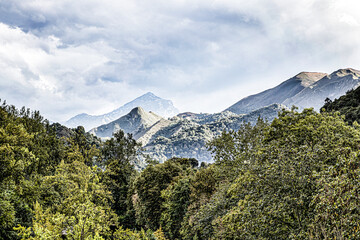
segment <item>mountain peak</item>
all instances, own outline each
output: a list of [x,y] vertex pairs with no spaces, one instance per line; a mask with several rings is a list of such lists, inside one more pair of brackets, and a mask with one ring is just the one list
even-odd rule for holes
[[129,133],[134,134],[143,129],[145,129],[151,126],[163,118],[151,112],[147,112],[141,107],[135,107],[127,114],[114,121],[111,122],[92,129],[89,132],[101,138],[109,138],[116,132],[121,128],[125,133]]
[[316,72],[301,72],[294,77],[298,79],[301,81],[301,85],[305,87],[307,87],[314,83],[315,82],[328,75],[326,73]]
[[153,93],[152,92],[148,92],[144,94],[137,98],[138,99],[161,99],[161,98],[157,96]]
[[130,112],[129,115],[142,115],[146,114],[145,110],[141,107],[140,106],[138,107],[133,108]]
[[[174,106],[171,100],[162,99],[151,92],[148,92],[144,94],[116,109],[108,113],[101,115],[94,116],[85,114],[75,116],[66,122],[66,126],[71,127],[75,127],[81,125],[85,127],[88,130],[101,125],[109,123],[121,117],[134,110],[134,114],[143,114],[146,110],[146,112],[151,111],[156,114],[162,116],[166,117],[170,117],[174,116],[179,113],[178,109],[174,107]],[[133,110],[134,108],[141,106],[141,109]]]
[[155,94],[151,92],[148,92],[142,96],[151,96],[151,97],[155,96],[156,98],[156,95]]
[[343,77],[349,75],[353,75],[355,77],[359,78],[360,76],[360,71],[352,68],[347,68],[343,69],[339,69],[331,74],[331,77],[335,76],[339,77]]

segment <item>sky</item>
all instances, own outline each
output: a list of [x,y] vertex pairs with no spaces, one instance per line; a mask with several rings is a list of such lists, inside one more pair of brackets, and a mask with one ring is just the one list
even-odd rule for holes
[[309,71],[330,73],[338,69],[350,67],[360,70],[360,1],[354,0],[170,0],[0,0],[0,98],[18,107],[25,106],[38,111],[49,120],[62,122],[79,113],[98,114],[109,112],[143,94],[151,92],[160,97],[171,100],[180,111],[205,112],[212,113],[222,111],[242,98],[275,86],[302,71]]

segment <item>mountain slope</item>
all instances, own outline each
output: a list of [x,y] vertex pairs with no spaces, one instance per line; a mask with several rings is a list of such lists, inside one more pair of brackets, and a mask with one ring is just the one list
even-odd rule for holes
[[311,72],[303,72],[289,79],[277,86],[254,95],[252,95],[242,99],[236,103],[225,110],[226,111],[230,111],[239,114],[245,114],[260,108],[276,103],[283,103],[287,99],[294,96],[303,90],[304,88],[308,87],[328,74],[323,73]]
[[[284,106],[278,104],[274,104],[267,107],[257,110],[245,115],[238,115],[234,114],[224,115],[221,119],[219,114],[212,114],[215,116],[211,117],[209,113],[206,119],[212,119],[212,121],[205,121],[205,123],[201,123],[184,118],[180,114],[180,117],[174,117],[167,122],[165,127],[161,128],[156,132],[152,132],[150,137],[145,132],[138,140],[145,143],[144,150],[145,155],[147,155],[162,162],[172,157],[180,157],[195,158],[202,162],[212,162],[212,158],[211,153],[207,151],[206,143],[210,141],[216,136],[220,135],[223,131],[238,130],[243,122],[250,122],[251,124],[255,124],[259,117],[271,121],[276,117],[278,113]],[[153,127],[160,123],[158,122]]]
[[341,115],[345,115],[345,121],[351,124],[356,120],[359,124],[360,122],[360,87],[356,88],[356,89],[349,91],[344,95],[339,98],[332,101],[328,99],[323,107],[327,112],[335,111],[339,111]]
[[290,106],[294,105],[302,109],[312,107],[316,110],[320,110],[321,106],[323,106],[325,99],[328,98],[332,100],[341,96],[351,89],[356,88],[360,85],[360,71],[353,69],[350,68],[346,69],[340,69],[325,77],[315,83],[304,89],[299,93],[292,97],[284,101],[283,104]]
[[71,127],[84,126],[85,129],[88,130],[101,125],[109,123],[121,117],[130,112],[133,108],[141,106],[145,111],[151,111],[155,113],[164,117],[171,117],[176,115],[179,111],[175,108],[173,104],[170,100],[166,100],[159,97],[150,92],[147,93],[120,107],[111,112],[101,115],[94,116],[86,114],[87,113],[80,114],[68,120],[64,125]]
[[142,107],[137,107],[133,109],[128,114],[118,119],[107,124],[102,125],[91,130],[89,132],[94,135],[101,138],[111,138],[113,134],[120,129],[127,133],[135,134],[137,132],[148,128],[163,118],[159,116],[152,112],[146,112]]

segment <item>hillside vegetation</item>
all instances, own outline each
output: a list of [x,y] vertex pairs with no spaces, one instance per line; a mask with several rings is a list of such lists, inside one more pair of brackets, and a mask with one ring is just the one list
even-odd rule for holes
[[148,159],[148,164],[144,170],[136,172],[134,165],[137,155],[141,154],[138,143],[131,136],[119,131],[109,140],[102,143],[88,137],[82,129],[71,130],[71,134],[59,136],[59,126],[51,125],[37,113],[24,108],[19,110],[4,103],[0,108],[0,239],[193,239],[360,239],[360,128],[358,124],[349,125],[336,113],[318,113],[309,108],[299,112],[283,109],[271,124],[260,120],[255,124],[243,123],[237,131],[224,132],[207,144],[215,159],[215,164],[199,164],[195,158],[173,158],[159,164],[155,159]]
[[350,124],[351,124],[355,121],[360,122],[360,88],[356,88],[349,91],[344,95],[339,98],[332,101],[330,99],[326,99],[326,102],[323,108],[326,111],[336,111],[340,112],[340,114],[345,116],[345,121],[346,121]]

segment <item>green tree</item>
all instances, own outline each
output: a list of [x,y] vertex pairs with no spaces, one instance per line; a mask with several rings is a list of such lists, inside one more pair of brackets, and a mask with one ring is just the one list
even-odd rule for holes
[[107,236],[111,235],[110,226],[116,226],[115,215],[110,208],[111,195],[106,189],[106,187],[99,182],[99,170],[96,166],[91,168],[87,166],[82,162],[74,161],[76,162],[68,163],[61,162],[57,168],[54,176],[44,176],[42,188],[44,193],[42,203],[36,203],[34,209],[35,217],[31,228],[26,228],[21,226],[17,228],[25,239],[31,230],[33,239],[40,239],[46,236],[52,239],[58,239],[63,236],[69,239],[102,239]]
[[[317,181],[322,170],[336,165],[341,158],[348,158],[350,153],[357,150],[359,143],[359,131],[345,124],[343,120],[338,115],[330,114],[318,114],[309,108],[300,113],[293,111],[283,111],[279,115],[263,133],[260,144],[252,144],[250,150],[244,150],[245,159],[241,154],[234,161],[240,162],[238,170],[239,175],[228,191],[233,199],[237,199],[238,203],[224,216],[218,219],[214,239],[308,239],[309,229],[314,220],[315,210],[312,200],[320,190]],[[234,144],[242,144],[237,142],[234,136]]]
[[165,200],[162,204],[162,209],[163,209],[161,213],[160,224],[167,238],[172,239],[181,239],[180,234],[180,230],[182,222],[190,202],[190,181],[191,175],[185,176],[180,175],[164,190],[161,193],[161,197]]
[[178,176],[185,173],[190,173],[195,166],[197,166],[197,162],[195,159],[173,158],[163,163],[154,165],[148,165],[146,169],[139,174],[134,183],[134,190],[133,201],[135,206],[137,221],[140,226],[143,226],[147,229],[155,230],[160,228],[160,223],[161,215],[163,210],[162,205],[165,199],[161,196],[161,192],[167,188],[175,179]]
[[118,216],[121,225],[128,228],[135,227],[135,214],[132,203],[130,188],[137,172],[135,171],[133,163],[134,163],[140,145],[132,138],[132,135],[126,135],[121,130],[114,134],[114,138],[106,141],[102,149],[102,153],[103,163],[105,167],[105,170],[103,174],[103,182],[112,193],[113,201],[111,205],[112,208]]

